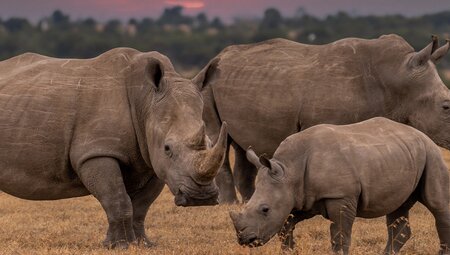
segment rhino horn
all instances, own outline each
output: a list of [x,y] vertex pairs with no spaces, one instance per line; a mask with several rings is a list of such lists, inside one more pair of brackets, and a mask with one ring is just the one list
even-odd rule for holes
[[421,66],[428,62],[431,58],[431,56],[433,52],[433,48],[435,44],[436,43],[432,42],[420,51],[415,53],[411,58],[409,62],[409,64],[412,68]]
[[450,46],[450,39],[446,39],[446,44],[434,51],[432,55],[431,56],[431,60],[434,62],[432,63],[436,63],[446,55],[449,50]]
[[227,144],[227,123],[223,121],[219,136],[215,145],[211,148],[201,151],[200,154],[199,160],[197,164],[197,168],[196,181],[201,182],[199,183],[207,182],[211,181],[217,174],[219,169],[223,163],[226,154]]
[[438,36],[434,35],[431,36],[433,45],[432,50],[432,55],[439,47],[439,41]]

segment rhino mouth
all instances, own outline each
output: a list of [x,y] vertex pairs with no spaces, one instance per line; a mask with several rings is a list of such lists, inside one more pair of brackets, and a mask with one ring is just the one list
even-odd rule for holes
[[192,188],[185,185],[180,185],[178,192],[175,195],[174,201],[177,206],[181,206],[185,207],[192,206],[203,206],[218,205],[218,197],[219,193],[217,187],[212,185],[204,186],[199,186],[195,188]]
[[238,235],[238,242],[241,246],[248,247],[252,248],[261,246],[265,244],[265,243],[260,237],[259,239],[255,233],[250,233],[248,234],[242,234]]

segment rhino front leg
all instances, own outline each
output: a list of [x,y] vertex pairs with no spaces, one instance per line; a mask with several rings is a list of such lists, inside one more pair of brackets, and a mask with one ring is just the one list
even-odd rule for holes
[[308,212],[296,211],[292,211],[291,213],[286,220],[286,221],[280,232],[278,234],[282,243],[281,245],[281,249],[284,250],[294,249],[295,245],[294,237],[293,233],[296,224],[304,220],[311,218],[315,216],[316,215]]
[[154,246],[154,243],[149,240],[145,232],[145,219],[150,206],[159,195],[164,187],[164,182],[160,180],[157,176],[153,176],[146,184],[143,188],[136,192],[131,195],[131,200],[133,208],[133,227],[138,243],[148,247]]
[[85,187],[89,190],[92,195],[98,199],[106,213],[109,225],[106,239],[103,244],[109,248],[127,248],[129,244],[136,241],[132,223],[133,210],[131,200],[127,193],[122,177],[119,165],[115,159],[106,157],[97,157],[86,161],[80,166],[77,172]]
[[246,155],[246,151],[242,149],[239,145],[233,143],[233,147],[235,150],[235,155],[234,176],[235,182],[238,190],[242,197],[244,203],[249,201],[255,190],[255,181],[257,173],[257,168],[247,160]]
[[347,255],[349,251],[351,240],[352,225],[356,216],[356,201],[350,201],[343,199],[333,199],[331,200],[326,200],[325,202],[326,210],[328,217],[332,222],[330,228],[331,239],[332,249],[335,254],[340,254],[342,251],[342,254]]

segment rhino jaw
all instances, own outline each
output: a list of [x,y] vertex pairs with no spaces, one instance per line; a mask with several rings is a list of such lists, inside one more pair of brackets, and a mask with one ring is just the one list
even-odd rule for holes
[[188,207],[191,206],[208,206],[217,205],[218,203],[218,196],[205,199],[199,199],[191,198],[182,193],[180,193],[176,195],[174,199],[174,203],[178,206]]
[[203,187],[198,190],[193,188],[182,185],[179,189],[175,195],[174,202],[177,206],[189,207],[187,206],[203,206],[218,205],[218,198],[219,194],[218,190],[216,186],[211,186]]

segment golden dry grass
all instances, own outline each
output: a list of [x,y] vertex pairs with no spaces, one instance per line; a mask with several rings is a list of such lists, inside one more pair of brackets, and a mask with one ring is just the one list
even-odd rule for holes
[[[127,251],[106,250],[102,248],[101,243],[105,235],[107,226],[105,214],[97,201],[92,197],[87,197],[55,201],[28,201],[15,198],[4,193],[0,194],[0,254],[24,254],[28,255],[61,254],[199,254],[280,254],[280,243],[276,237],[263,247],[250,249],[241,247],[237,244],[234,230],[228,215],[229,209],[238,209],[239,206],[225,206],[186,208],[175,207],[173,197],[166,188],[151,208],[148,215],[146,227],[150,240],[158,242],[155,248],[132,247]],[[421,205],[417,204],[410,213],[413,236],[402,250],[402,254],[437,254],[439,241],[434,227],[434,220],[429,212]],[[297,247],[293,254],[329,254],[330,249],[329,232],[329,222],[321,217],[316,217],[298,224],[295,233]],[[358,219],[354,223],[351,254],[380,254],[384,248],[386,237],[384,218],[370,220]],[[444,152],[445,159],[450,163],[450,152]]]

